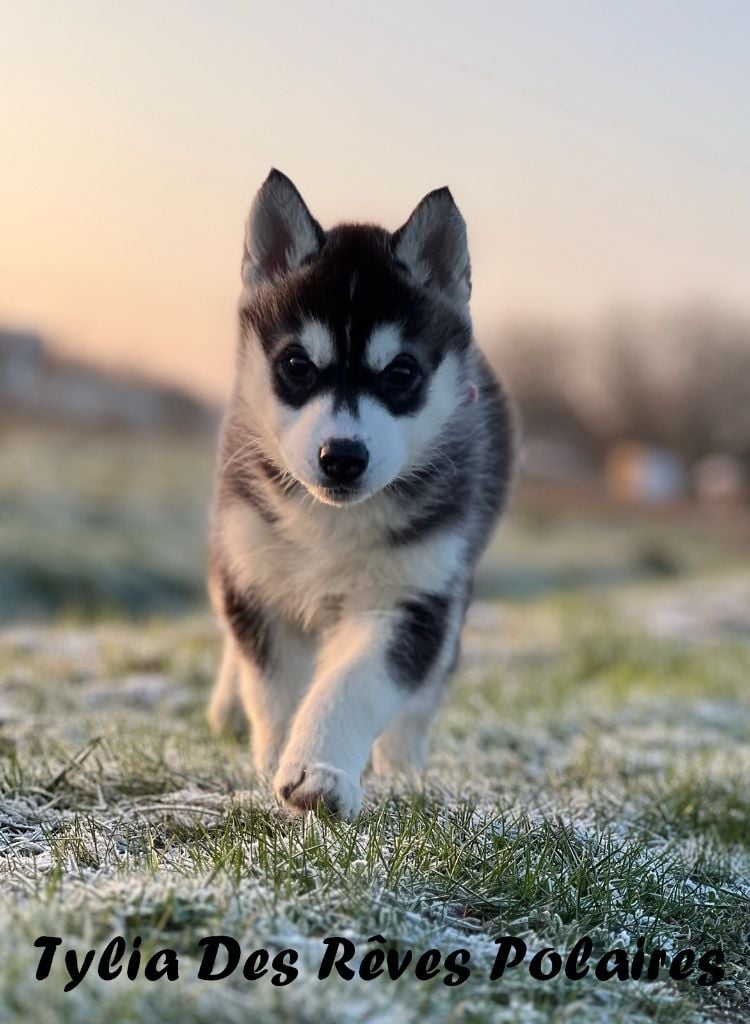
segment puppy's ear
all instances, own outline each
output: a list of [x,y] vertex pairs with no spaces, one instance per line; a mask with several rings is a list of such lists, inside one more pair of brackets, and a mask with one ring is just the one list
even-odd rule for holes
[[444,187],[431,192],[424,197],[401,228],[392,235],[395,257],[404,264],[415,279],[424,286],[437,289],[456,305],[463,306],[468,304],[471,291],[470,262],[465,222],[448,188]]
[[271,280],[298,267],[308,257],[317,253],[323,244],[324,233],[317,221],[313,218],[299,192],[288,177],[276,169],[272,169],[254,199],[247,222],[242,270],[242,279],[250,288]]

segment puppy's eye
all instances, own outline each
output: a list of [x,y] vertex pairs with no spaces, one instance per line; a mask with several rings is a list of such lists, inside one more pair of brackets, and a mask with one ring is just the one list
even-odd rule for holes
[[317,373],[316,367],[301,348],[288,350],[281,358],[277,364],[287,378],[298,385],[306,385],[312,383]]
[[290,356],[286,361],[286,368],[290,376],[297,378],[303,378],[309,375],[312,370],[312,363],[306,357],[298,356]]
[[403,393],[414,387],[421,378],[421,372],[417,363],[410,355],[402,354],[396,357],[381,373],[380,377],[383,387],[390,393],[395,395]]

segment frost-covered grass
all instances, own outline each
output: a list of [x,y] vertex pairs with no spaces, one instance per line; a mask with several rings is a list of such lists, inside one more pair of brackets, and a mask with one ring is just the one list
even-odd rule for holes
[[[461,666],[437,729],[429,772],[421,783],[389,791],[368,781],[366,810],[351,827],[331,820],[289,821],[250,769],[246,740],[213,740],[203,724],[203,709],[217,659],[217,632],[202,608],[206,517],[213,448],[211,438],[78,433],[18,427],[0,445],[0,815],[0,1022],[241,1021],[462,1021],[574,1022],[743,1020],[750,995],[748,948],[750,937],[750,577],[735,570],[748,562],[750,523],[744,510],[668,509],[658,513],[582,501],[579,495],[522,491],[480,573]],[[531,954],[547,945],[564,952],[589,933],[597,954],[621,945],[632,956],[641,935],[648,950],[725,947],[728,977],[712,989],[667,977],[655,982],[533,981],[525,964],[490,982],[498,934],[522,935]],[[400,981],[316,979],[325,936],[348,936],[363,955],[379,933],[401,951],[468,949],[472,976],[456,988],[407,973]],[[61,935],[66,948],[102,950],[112,936],[141,937],[144,955],[166,946],[179,953],[180,981],[100,981],[94,969],[66,994],[67,973],[58,958],[49,980],[35,981],[38,935]],[[244,979],[240,969],[224,981],[197,981],[198,939],[220,932],[236,937],[246,954],[259,947],[300,951],[300,977],[286,988]],[[151,620],[178,611],[187,618]]]
[[[607,596],[579,594],[514,603],[480,602],[471,613],[462,665],[437,728],[430,770],[423,782],[389,791],[368,782],[366,810],[354,824],[284,818],[250,768],[245,740],[212,740],[203,724],[203,708],[218,653],[213,623],[202,615],[171,622],[11,627],[0,641],[0,1021],[315,1021],[574,1021],[578,1022],[742,1020],[749,997],[750,821],[749,579],[723,578],[618,587]],[[633,955],[638,937],[673,954],[687,945],[701,953],[721,943],[727,956],[727,978],[714,987],[671,981],[664,969],[657,982],[533,981],[524,966],[490,982],[496,935],[524,936],[530,953],[549,945],[565,953],[581,935],[591,934],[596,954],[621,945]],[[101,981],[92,973],[67,994],[60,964],[46,981],[35,981],[36,936],[62,935],[65,947],[101,949],[113,935],[141,936],[145,952],[171,946],[180,957],[180,981]],[[405,951],[468,949],[472,976],[457,988],[406,974],[400,981],[316,979],[325,936],[346,935],[365,953],[378,933]],[[196,981],[199,938],[221,933],[236,937],[244,949],[300,950],[300,977],[286,988],[243,979],[240,968],[225,981]]]

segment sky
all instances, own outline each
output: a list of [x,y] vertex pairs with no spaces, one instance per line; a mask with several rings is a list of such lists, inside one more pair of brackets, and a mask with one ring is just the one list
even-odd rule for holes
[[488,342],[501,324],[518,319],[583,321],[624,305],[650,310],[701,300],[750,314],[750,5],[741,0],[632,0],[618,4],[586,0],[343,3],[130,0],[126,5],[88,0],[0,2],[0,324],[37,330],[67,352],[173,380],[215,398],[226,393],[231,377],[244,219],[255,191],[273,165],[290,174],[324,228],[342,220],[373,220],[395,230],[427,191],[448,184],[467,221],[473,265],[473,312],[479,340]]

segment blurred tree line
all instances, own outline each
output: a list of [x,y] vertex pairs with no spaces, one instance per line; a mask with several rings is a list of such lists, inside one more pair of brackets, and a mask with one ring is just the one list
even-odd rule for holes
[[750,466],[750,321],[715,308],[691,307],[651,316],[625,312],[614,313],[594,326],[581,331],[553,324],[510,324],[500,332],[489,351],[491,361],[506,382],[518,406],[525,436],[560,439],[574,446],[600,465],[614,444],[626,440],[670,450],[689,465],[706,456],[721,452]]

